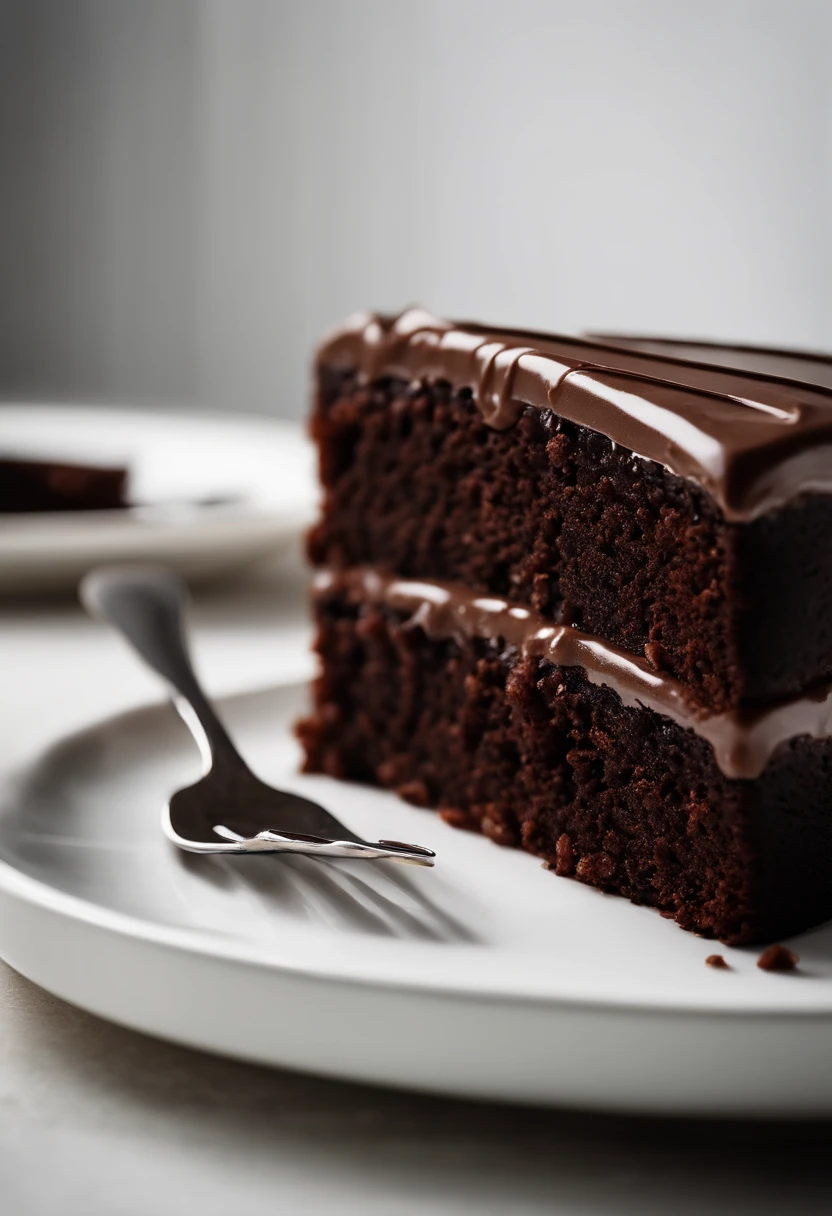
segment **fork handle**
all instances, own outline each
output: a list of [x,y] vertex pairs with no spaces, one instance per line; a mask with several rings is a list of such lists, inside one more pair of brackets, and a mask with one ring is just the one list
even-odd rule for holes
[[184,579],[162,567],[112,566],[95,569],[82,580],[79,591],[81,601],[90,613],[103,619],[120,632],[150,668],[163,678],[170,687],[175,704],[199,745],[207,771],[216,765],[247,768],[203,691],[195,674],[184,639],[183,622],[189,596]]

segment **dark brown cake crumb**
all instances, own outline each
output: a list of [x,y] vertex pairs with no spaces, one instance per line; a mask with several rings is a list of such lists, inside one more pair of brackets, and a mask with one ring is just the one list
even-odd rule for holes
[[420,780],[412,780],[404,783],[398,786],[395,791],[398,797],[407,802],[420,807],[427,807],[430,803],[430,795],[424,782]]
[[556,861],[553,868],[559,876],[569,876],[574,873],[575,865],[574,852],[571,839],[566,833],[562,833],[557,839],[555,849]]
[[614,860],[602,851],[584,855],[578,862],[576,868],[576,877],[595,886],[600,886],[612,879],[616,869]]
[[656,671],[661,672],[666,669],[666,663],[664,653],[661,646],[655,642],[647,642],[644,647],[644,654],[650,664]]
[[705,964],[715,969],[730,969],[729,965],[722,954],[711,954],[705,958]]
[[761,970],[785,972],[795,970],[799,961],[799,956],[781,944],[774,944],[767,949],[758,958],[757,965]]
[[450,826],[458,829],[479,832],[479,825],[467,812],[458,808],[439,807],[439,817]]

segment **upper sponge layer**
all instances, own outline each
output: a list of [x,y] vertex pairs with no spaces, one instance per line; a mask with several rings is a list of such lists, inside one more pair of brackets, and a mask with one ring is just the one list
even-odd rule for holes
[[350,320],[326,340],[317,353],[319,367],[352,369],[368,381],[391,377],[469,388],[486,424],[500,431],[513,425],[527,406],[548,409],[702,486],[728,520],[745,520],[764,514],[809,491],[832,494],[832,358],[791,353],[644,339],[583,339],[509,330],[491,330],[478,324],[442,321],[416,308],[393,318],[364,313]]

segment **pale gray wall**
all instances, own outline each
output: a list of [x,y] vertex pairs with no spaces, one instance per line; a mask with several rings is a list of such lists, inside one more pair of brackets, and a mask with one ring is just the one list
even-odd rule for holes
[[832,3],[820,0],[457,0],[0,0],[0,393],[180,400],[297,413],[304,407],[307,354],[321,330],[358,307],[396,308],[416,300],[442,313],[537,327],[634,329],[832,347]]

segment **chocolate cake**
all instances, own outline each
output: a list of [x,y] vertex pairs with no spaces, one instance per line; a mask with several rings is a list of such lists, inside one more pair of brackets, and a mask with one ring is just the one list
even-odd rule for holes
[[0,513],[75,511],[120,508],[126,506],[127,469],[123,468],[110,468],[20,459],[0,456]]
[[785,937],[832,914],[832,359],[789,352],[613,337],[580,339],[445,323],[413,309],[397,318],[362,316],[344,326],[319,349],[313,423],[325,493],[323,517],[309,539],[310,555],[320,570],[315,594],[321,667],[313,716],[300,727],[308,769],[385,786],[418,804],[437,806],[448,821],[542,856],[554,871],[656,907],[686,928],[736,944]]

